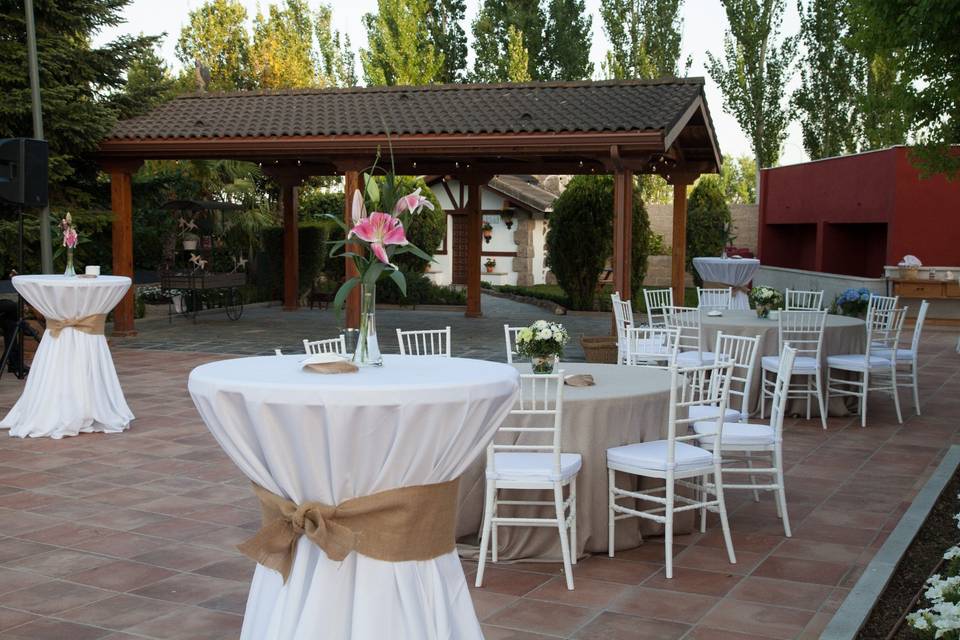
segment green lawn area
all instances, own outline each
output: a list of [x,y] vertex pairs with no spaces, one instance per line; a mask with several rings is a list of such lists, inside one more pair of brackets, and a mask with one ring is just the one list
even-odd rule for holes
[[[558,285],[539,284],[526,287],[521,287],[506,285],[495,287],[498,291],[548,300],[569,308],[569,299],[565,291]],[[598,310],[607,311],[611,309],[610,295],[614,292],[612,286],[607,285],[598,293],[597,302]],[[697,293],[695,288],[687,287],[685,293],[684,306],[697,307]],[[641,291],[634,294],[634,311],[639,312],[646,312],[644,298]],[[657,289],[662,287],[646,286],[642,289]]]

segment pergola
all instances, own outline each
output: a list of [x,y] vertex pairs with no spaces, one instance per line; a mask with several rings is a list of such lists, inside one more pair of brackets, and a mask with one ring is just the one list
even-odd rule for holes
[[[453,176],[468,186],[466,200],[455,213],[466,215],[469,228],[476,228],[467,241],[467,316],[480,316],[481,230],[480,187],[497,174],[614,174],[614,284],[624,298],[630,298],[633,175],[658,173],[674,186],[672,277],[675,299],[683,300],[686,235],[686,189],[700,174],[718,172],[721,159],[705,97],[702,78],[660,80],[391,87],[193,94],[176,98],[139,117],[121,121],[100,145],[98,157],[104,170],[110,174],[113,213],[113,273],[133,275],[133,249],[131,177],[147,159],[233,159],[257,162],[279,184],[284,230],[284,310],[298,308],[297,188],[308,176],[343,175],[348,196],[358,187],[360,174],[379,155],[392,157],[398,174]],[[122,335],[134,332],[132,291],[115,310],[114,334]],[[355,296],[348,304],[347,322],[355,327],[359,306]],[[344,217],[350,224],[350,197],[345,198]]]

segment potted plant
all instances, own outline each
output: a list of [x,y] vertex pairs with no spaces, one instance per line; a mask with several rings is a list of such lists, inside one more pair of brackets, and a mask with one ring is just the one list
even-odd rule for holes
[[509,209],[503,209],[500,215],[502,221],[508,230],[512,228],[513,223],[514,219],[514,214],[513,210]]
[[492,225],[488,222],[484,222],[482,226],[482,234],[484,239],[486,243],[490,242],[492,238],[492,229],[493,231]]
[[530,326],[521,330],[517,335],[516,348],[519,355],[531,358],[532,369],[535,374],[549,374],[553,372],[555,365],[569,338],[567,331],[561,324],[539,320]]
[[767,318],[771,310],[782,308],[784,301],[783,294],[777,289],[767,286],[757,286],[751,290],[749,298],[751,303],[754,307],[759,318]]
[[488,258],[484,263],[485,268],[487,273],[493,273],[496,266],[496,260],[492,258]]
[[863,317],[866,313],[870,298],[870,291],[865,288],[853,289],[855,288],[848,288],[836,297],[834,301],[834,307],[838,314],[855,317]]
[[182,237],[182,246],[185,251],[196,251],[199,240],[199,236],[191,232],[185,232]]

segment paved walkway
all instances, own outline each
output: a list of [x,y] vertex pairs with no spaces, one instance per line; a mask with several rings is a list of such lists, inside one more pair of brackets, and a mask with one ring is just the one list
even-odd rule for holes
[[[334,337],[339,333],[336,313],[332,310],[304,309],[293,312],[284,312],[277,306],[270,307],[259,306],[247,309],[239,321],[231,321],[221,312],[206,313],[198,317],[197,322],[176,316],[171,324],[166,317],[137,321],[139,335],[132,338],[112,339],[111,343],[121,348],[153,349],[243,355],[272,354],[276,347],[287,353],[302,351],[302,339],[307,338],[314,340]],[[552,319],[563,323],[572,337],[563,358],[572,361],[583,360],[583,354],[579,342],[580,335],[608,335],[611,328],[609,314],[571,314],[564,316],[554,316],[546,309],[484,294],[482,298],[483,318],[466,318],[461,310],[381,309],[377,311],[378,337],[385,353],[398,353],[395,329],[441,329],[450,325],[452,332],[452,348],[455,356],[503,361],[505,357],[504,324],[526,326],[539,319]]]

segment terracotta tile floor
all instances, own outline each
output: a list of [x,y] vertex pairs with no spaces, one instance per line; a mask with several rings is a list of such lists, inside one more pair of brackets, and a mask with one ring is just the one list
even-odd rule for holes
[[[93,434],[57,441],[0,437],[0,637],[12,639],[216,639],[238,637],[252,565],[232,545],[257,528],[259,515],[247,483],[206,431],[186,393],[187,374],[194,366],[222,355],[124,348],[119,341],[113,349],[121,381],[137,419],[129,433],[111,436]],[[712,520],[706,534],[678,536],[675,579],[663,578],[661,540],[654,539],[615,558],[584,558],[575,569],[576,591],[565,590],[557,564],[499,565],[489,569],[485,588],[473,591],[476,609],[490,640],[517,640],[553,637],[591,639],[816,638],[951,442],[960,442],[960,356],[954,352],[954,332],[928,330],[921,349],[923,417],[914,417],[908,396],[902,396],[909,419],[897,426],[888,398],[871,401],[868,428],[860,429],[854,418],[832,419],[825,433],[816,421],[790,420],[786,434],[787,490],[795,537],[784,539],[769,496],[754,504],[743,492],[730,493],[731,518],[740,564],[726,564],[718,525]],[[0,383],[0,410],[6,411],[19,394],[20,382],[6,375]],[[463,562],[469,579],[476,566]]]

